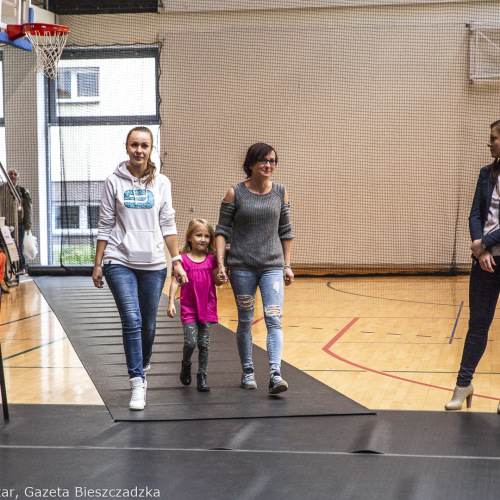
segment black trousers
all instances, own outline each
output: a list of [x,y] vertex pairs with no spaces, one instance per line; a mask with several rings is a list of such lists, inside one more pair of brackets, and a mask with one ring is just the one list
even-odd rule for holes
[[469,292],[469,305],[470,309],[469,326],[464,346],[463,354],[457,380],[457,386],[467,387],[471,382],[476,369],[486,348],[488,339],[488,333],[494,317],[497,303],[500,293],[500,257],[494,257],[496,265],[493,273],[488,272],[481,269],[479,262],[474,258],[470,275]]
[[25,230],[24,223],[18,223],[18,248],[20,259],[20,267],[21,269],[25,269],[25,259],[23,253],[23,245],[25,233]]

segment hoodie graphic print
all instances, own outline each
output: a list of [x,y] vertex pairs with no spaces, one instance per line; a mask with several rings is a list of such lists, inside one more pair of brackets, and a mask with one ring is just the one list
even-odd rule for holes
[[131,268],[149,270],[157,270],[164,269],[167,264],[164,248],[164,235],[177,234],[174,216],[175,212],[172,206],[170,180],[165,176],[156,172],[153,182],[146,188],[145,183],[131,175],[127,168],[127,162],[122,162],[112,174],[105,181],[102,197],[97,239],[107,241],[103,260],[103,264],[120,264]]

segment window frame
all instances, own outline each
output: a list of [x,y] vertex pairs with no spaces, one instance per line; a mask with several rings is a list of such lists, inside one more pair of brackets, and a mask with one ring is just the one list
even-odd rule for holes
[[[53,230],[61,233],[67,231],[80,231],[82,224],[82,220],[81,205],[77,203],[66,204],[62,203],[57,203],[54,208],[54,223]],[[78,225],[77,227],[63,227],[63,221],[62,210],[65,208],[77,208],[76,214],[67,214],[71,216],[67,218],[66,222],[70,223],[74,221],[73,220],[74,215],[77,215]],[[58,220],[60,223],[61,228],[57,226]]]
[[[100,92],[100,67],[66,67],[59,69],[59,75],[64,72],[69,73],[70,82],[70,95],[67,97],[59,97],[59,89],[56,84],[56,97],[59,105],[82,103],[98,103],[101,101]],[[92,74],[97,76],[96,84],[97,94],[90,96],[78,96],[79,88],[79,75],[86,73]]]
[[[92,207],[100,209],[100,205],[89,205],[84,202],[86,201],[76,201],[66,204],[60,201],[55,204],[53,208],[53,225],[52,232],[54,236],[70,235],[73,236],[82,236],[97,235],[98,231],[98,227],[90,227],[91,218],[90,217],[89,208]],[[60,216],[60,211],[64,206],[69,207],[78,207],[78,227],[70,227],[66,228],[60,227],[56,227],[58,218],[58,215]]]

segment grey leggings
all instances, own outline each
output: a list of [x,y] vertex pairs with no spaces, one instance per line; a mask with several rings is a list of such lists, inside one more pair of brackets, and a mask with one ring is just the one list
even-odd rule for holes
[[183,325],[184,334],[183,363],[186,365],[191,362],[191,357],[197,344],[199,349],[198,362],[198,373],[207,376],[207,369],[210,344],[210,336],[211,322],[204,323],[196,322],[191,322]]

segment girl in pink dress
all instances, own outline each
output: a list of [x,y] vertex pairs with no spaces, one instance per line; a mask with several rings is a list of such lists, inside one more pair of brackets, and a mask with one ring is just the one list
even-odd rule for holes
[[[197,344],[199,352],[198,361],[197,386],[198,391],[205,392],[211,390],[206,381],[210,342],[210,333],[211,323],[218,322],[217,309],[217,301],[215,285],[220,285],[227,281],[217,276],[218,263],[215,257],[215,237],[213,228],[205,219],[192,219],[189,224],[186,233],[185,247],[181,250],[183,267],[187,274],[189,282],[182,284],[180,296],[180,315],[184,333],[183,359],[181,365],[180,380],[183,385],[191,385],[191,357]],[[168,315],[173,318],[176,313],[174,300],[178,289],[180,285],[176,280],[172,280],[169,295]]]

